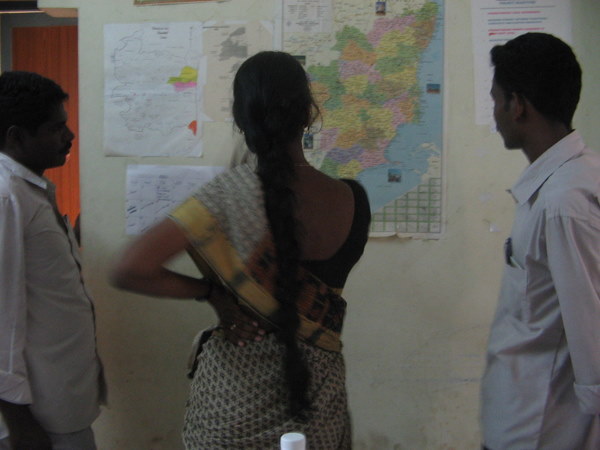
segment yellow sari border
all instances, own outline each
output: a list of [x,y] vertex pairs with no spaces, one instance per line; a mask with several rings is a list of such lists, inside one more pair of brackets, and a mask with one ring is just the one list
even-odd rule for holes
[[[278,326],[270,320],[279,307],[278,301],[249,274],[244,263],[215,218],[202,202],[192,197],[170,214],[171,218],[185,230],[192,245],[190,255],[203,275],[214,279],[222,284],[227,288],[246,306],[273,325]],[[324,327],[300,314],[300,325],[298,333],[299,338],[311,344],[329,351],[341,352],[342,344],[340,338],[340,334]]]

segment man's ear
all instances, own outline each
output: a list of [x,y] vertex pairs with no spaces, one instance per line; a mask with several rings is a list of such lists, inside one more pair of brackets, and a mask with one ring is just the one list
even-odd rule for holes
[[529,105],[527,99],[520,94],[513,92],[510,99],[510,109],[512,116],[515,121],[519,121],[524,119],[527,115],[527,110]]
[[24,130],[20,126],[16,125],[12,125],[7,129],[5,139],[6,146],[12,146],[10,147],[18,146],[22,143],[24,136]]
[[7,129],[4,140],[3,151],[18,160],[22,154],[25,147],[26,141],[25,139],[27,131],[23,127],[16,125],[12,125]]

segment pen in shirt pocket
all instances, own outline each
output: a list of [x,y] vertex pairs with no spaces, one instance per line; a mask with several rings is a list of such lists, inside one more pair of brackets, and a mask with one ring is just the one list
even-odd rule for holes
[[512,267],[520,269],[524,268],[518,263],[514,257],[512,249],[512,238],[510,237],[506,239],[504,246],[505,256],[505,260],[506,264]]

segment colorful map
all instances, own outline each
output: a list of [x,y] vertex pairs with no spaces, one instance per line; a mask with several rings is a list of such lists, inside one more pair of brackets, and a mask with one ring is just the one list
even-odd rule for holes
[[178,77],[173,77],[169,78],[168,83],[173,85],[176,92],[182,92],[189,89],[194,89],[197,87],[198,75],[198,70],[194,68],[189,66],[185,66]]
[[404,0],[381,2],[366,2],[359,0],[333,1],[333,29],[329,32],[294,32],[284,34],[284,50],[296,55],[303,61],[311,78],[313,91],[321,108],[322,122],[305,137],[305,151],[311,162],[325,172],[335,177],[356,179],[362,183],[368,193],[373,215],[372,235],[393,235],[438,238],[443,228],[442,114],[443,68],[443,0],[422,1]]

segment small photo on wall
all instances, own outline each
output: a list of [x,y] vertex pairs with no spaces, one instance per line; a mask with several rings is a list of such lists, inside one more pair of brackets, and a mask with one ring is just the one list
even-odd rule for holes
[[402,181],[402,174],[400,169],[388,169],[388,182],[393,183],[401,183]]
[[313,149],[314,147],[314,138],[312,133],[305,133],[303,136],[303,148],[306,149]]
[[303,66],[306,66],[306,55],[293,55],[296,60]]

